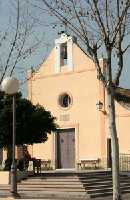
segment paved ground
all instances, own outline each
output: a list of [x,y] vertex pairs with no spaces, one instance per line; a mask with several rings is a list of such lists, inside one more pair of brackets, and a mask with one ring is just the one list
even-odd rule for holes
[[[104,197],[100,198],[93,198],[93,200],[112,200],[112,196],[108,197]],[[128,194],[126,194],[122,196],[122,200],[130,200],[130,194],[126,195]]]
[[[92,198],[92,200],[112,200],[112,196],[108,196],[110,197],[95,198]],[[122,200],[130,200],[130,194],[126,194],[122,196]],[[15,198],[9,197],[7,198],[0,198],[0,200],[12,200]],[[60,199],[53,199],[56,200],[67,200],[64,198]],[[42,199],[45,200],[54,200],[52,199]],[[28,199],[31,200],[36,200],[36,198],[34,199]],[[21,199],[24,200],[29,200],[27,199]],[[71,198],[70,200],[72,200]],[[41,199],[40,198],[40,200],[41,200]],[[73,198],[73,200],[74,200],[74,199]],[[80,200],[80,199],[79,198],[79,200]],[[82,198],[82,200],[83,200],[83,199]]]

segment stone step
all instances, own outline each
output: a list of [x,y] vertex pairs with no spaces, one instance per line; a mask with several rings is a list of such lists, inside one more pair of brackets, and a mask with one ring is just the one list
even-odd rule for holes
[[91,174],[87,173],[89,174],[81,174],[76,176],[82,177],[86,177],[90,178],[97,177],[103,177],[103,176],[107,177],[111,177],[113,175],[111,174],[97,174],[95,173]]
[[57,178],[50,178],[38,179],[34,179],[34,180],[29,178],[29,179],[26,180],[26,179],[22,182],[35,182],[33,183],[37,182],[41,183],[47,181],[51,181],[49,182],[53,181],[51,182],[55,181],[59,182],[63,181],[68,182],[78,182],[79,180],[79,178],[75,179],[71,179],[70,177],[70,179],[60,178],[61,179]]
[[[96,179],[86,179],[88,178],[84,179],[80,179],[81,182],[84,183],[91,183],[89,184],[94,183],[96,183],[94,184],[103,182],[110,183],[108,182],[112,183],[112,178],[106,179],[108,178],[103,177],[105,178],[100,179],[102,178]],[[130,178],[126,178],[124,179],[120,179],[120,181],[124,183],[125,182],[130,182]]]
[[88,199],[90,200],[90,197],[87,197],[87,195],[82,196],[84,195],[72,195],[72,194],[67,196],[66,194],[60,194],[62,195],[56,194],[52,193],[54,194],[46,194],[48,195],[44,194],[38,194],[38,196],[34,194],[31,195],[23,193],[24,194],[21,193],[20,195],[22,200],[22,198],[33,199],[31,198],[36,199],[47,199],[45,198],[49,199],[47,198],[52,199],[57,199],[55,200],[61,199],[70,200],[75,199],[73,200],[78,199],[79,200],[80,199],[87,200],[85,199],[89,200]]
[[95,193],[91,194],[91,198],[103,197],[112,196],[112,192],[106,192],[104,193]]
[[[67,173],[46,173],[39,175],[32,176],[18,183],[18,191],[22,198],[27,198],[27,199],[31,198],[36,199],[53,199],[66,200],[87,199],[99,197],[104,197],[112,195],[112,177],[111,173],[103,172],[93,173],[95,172],[87,173],[71,173],[73,174]],[[121,175],[121,185],[122,193],[130,193],[130,177],[129,177],[125,175]],[[7,195],[10,189],[10,186],[1,185],[0,188],[0,196],[3,195]]]
[[122,191],[123,195],[125,193],[130,193],[130,188],[124,188]]
[[[89,193],[93,193],[93,191],[97,193],[103,192],[112,191],[112,187],[99,187],[101,188],[97,188],[91,189],[87,188],[87,192]],[[121,188],[121,192],[122,191],[130,190],[130,186],[121,187],[123,186],[119,187]]]
[[[19,188],[28,188],[26,187],[35,188],[42,188],[49,187],[47,188],[52,187],[52,188],[55,187],[53,188],[57,187],[58,189],[58,187],[63,188],[84,188],[82,184],[78,183],[80,184],[73,184],[75,185],[69,184],[71,185],[67,184],[66,185],[64,184],[41,184],[43,185],[39,184],[21,184],[21,183],[17,185]],[[0,193],[2,189],[6,190],[9,190],[10,189],[10,185],[0,185]]]
[[[113,191],[112,189],[108,189],[108,190],[99,191],[95,191],[91,193],[89,191],[88,193],[91,197],[92,198],[96,197],[94,198],[99,197],[100,197],[112,195]],[[122,190],[122,194],[126,194],[130,193],[130,190],[128,189],[129,190],[125,189],[127,190]]]
[[[48,199],[59,200],[71,200],[69,199],[74,200],[90,200],[90,199],[89,195],[76,193],[75,194],[69,193],[59,192],[52,193],[50,192],[51,193],[46,192],[38,193],[37,194],[34,192],[28,193],[19,191],[21,192],[19,192],[20,198],[21,199],[38,199],[36,200],[41,199],[46,199],[50,200]],[[9,197],[10,195],[9,191],[8,193],[4,194],[6,193],[2,193],[0,196],[1,198],[5,198],[4,199]]]
[[23,191],[57,191],[72,192],[83,192],[87,191],[83,188],[74,188],[70,187],[72,188],[66,187],[57,187],[59,188],[55,187],[42,187],[44,188],[40,187],[39,188],[33,187],[34,188],[30,187],[19,187],[18,185],[18,190]]
[[81,183],[86,187],[91,186],[89,187],[93,186],[91,187],[96,186],[98,187],[100,185],[109,185],[107,186],[112,185],[112,181],[108,181],[96,182],[88,182],[85,181]]
[[[108,185],[106,186],[112,185],[112,181],[108,181],[102,180],[104,181],[96,182],[87,182],[85,181],[81,183],[86,187],[90,187],[89,186],[91,187],[96,186],[97,187],[101,185]],[[121,181],[121,185],[127,184],[128,186],[130,183],[130,181]]]
[[67,175],[63,176],[65,175],[61,175],[55,174],[57,175],[51,174],[47,176],[46,174],[41,174],[40,176],[36,175],[37,176],[29,176],[33,179],[37,179],[40,178],[38,179],[42,178],[46,177],[44,178],[48,177],[47,178],[51,177],[56,178],[56,177],[59,178],[63,178],[61,177],[68,178],[76,178],[79,176],[75,175]]
[[[78,175],[79,179],[85,180],[83,179],[92,180],[98,179],[96,180],[105,179],[112,179],[112,176],[110,175],[108,176],[91,176],[93,177],[85,176],[79,176]],[[121,180],[126,179],[130,179],[130,177],[126,176],[120,176],[120,178]]]
[[[110,174],[106,175],[102,175],[104,176],[98,175],[93,175],[92,177],[88,176],[90,177],[85,176],[81,176],[80,179],[84,186],[87,192],[91,197],[91,198],[104,197],[112,195],[112,175]],[[122,193],[127,193],[129,192],[130,194],[130,177],[129,177],[126,175],[121,175],[120,177],[121,183],[121,187]]]
[[[110,192],[100,193],[95,193],[91,194],[91,198],[96,198],[96,200],[99,199],[97,200],[102,200],[99,198],[103,197],[112,196],[112,191],[108,191]],[[128,193],[126,194],[130,193],[130,190],[125,190],[127,191],[122,191],[122,194],[125,194]],[[126,199],[130,199],[130,197],[128,198]],[[104,199],[106,200],[106,198]],[[111,197],[111,199],[112,199],[112,198]],[[123,199],[124,199],[124,198],[123,197]]]
[[[72,176],[77,175],[75,176],[80,175],[87,175],[85,174],[90,175],[105,175],[112,174],[111,171],[105,170],[107,171],[101,170],[87,170],[87,172],[82,170],[83,171],[68,171],[62,170],[64,171],[57,170],[53,171],[55,170],[51,171],[44,171],[39,175],[45,175],[49,176],[49,175],[51,176],[52,175],[56,176],[54,175],[59,176],[65,176],[67,175]],[[37,174],[36,176],[38,176]]]
[[24,190],[28,189],[41,190],[48,189],[52,190],[51,189],[59,190],[57,189],[61,190],[59,189],[68,190],[74,190],[79,191],[77,190],[83,191],[84,190],[85,192],[85,188],[83,186],[71,185],[65,185],[67,186],[63,185],[46,185],[42,186],[38,185],[40,186],[36,185],[38,186],[34,185],[18,185],[18,188],[21,189],[26,189]]
[[[98,188],[112,188],[112,184],[100,184],[96,185],[98,184],[94,185],[85,185],[84,183],[84,187],[87,189],[85,190],[89,189],[93,189],[91,190]],[[121,182],[121,186],[122,188],[126,187],[130,187],[130,183],[124,183],[122,184]]]
[[23,183],[23,181],[20,183],[19,184],[25,185],[29,185],[29,184],[38,186],[36,185],[44,185],[42,186],[47,185],[51,185],[49,184],[54,185],[84,185],[79,181],[74,181],[76,182],[71,181],[67,182],[69,181],[49,181],[37,182],[39,181],[35,182],[31,182],[27,181],[29,182],[24,181]]
[[[32,177],[33,176],[29,177],[34,180],[35,179],[40,179],[49,178],[47,179],[52,178],[56,178],[63,179],[61,178],[68,179],[75,179],[79,178],[84,179],[82,178],[86,179],[84,178],[90,179],[103,177],[103,175],[89,175],[90,174],[80,175],[79,174],[72,176],[67,176],[69,175],[65,176],[61,175],[60,176],[56,175],[55,176],[53,175],[49,175],[47,176],[46,174],[42,174],[42,176],[38,176]],[[104,175],[107,179],[107,176],[109,178],[113,177],[110,175]]]

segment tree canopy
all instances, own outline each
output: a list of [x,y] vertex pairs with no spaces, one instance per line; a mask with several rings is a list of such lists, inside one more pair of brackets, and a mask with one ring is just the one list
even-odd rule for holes
[[[55,117],[53,117],[50,111],[46,111],[43,106],[37,105],[33,105],[29,100],[22,98],[22,97],[20,93],[19,92],[16,96],[16,145],[27,144],[39,143],[44,142],[47,140],[47,134],[52,132],[50,131],[56,131],[57,126],[55,122]],[[11,145],[12,143],[12,97],[4,94],[5,93],[0,93],[0,148],[5,147],[5,148]]]

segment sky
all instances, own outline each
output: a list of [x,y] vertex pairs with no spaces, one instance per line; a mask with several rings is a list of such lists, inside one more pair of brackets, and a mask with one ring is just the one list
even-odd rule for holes
[[[31,14],[34,13],[36,14],[32,16],[40,19],[40,22],[39,20],[36,26],[36,23],[34,27],[32,30],[32,34],[27,41],[27,46],[32,46],[34,42],[35,38],[37,38],[40,42],[38,48],[36,48],[35,52],[31,54],[28,58],[19,62],[13,76],[17,77],[17,78],[20,82],[20,91],[22,91],[23,95],[27,97],[27,80],[26,82],[27,77],[27,73],[33,66],[34,70],[38,65],[42,63],[43,61],[47,56],[53,47],[54,45],[54,40],[57,36],[57,32],[55,31],[54,31],[50,33],[50,28],[48,31],[48,27],[43,21],[42,16],[40,16],[40,11],[38,14],[34,12],[32,7]],[[3,65],[6,64],[7,56],[8,58],[10,48],[8,40],[9,41],[10,41],[14,39],[15,32],[16,28],[16,18],[17,14],[16,9],[17,4],[13,4],[11,3],[16,1],[14,0],[13,1],[7,0],[0,0],[0,38],[2,37],[5,32],[5,31],[9,32],[9,37],[7,37],[7,41],[2,42],[2,46],[0,46],[0,61]],[[24,12],[22,9],[20,15],[23,11]],[[44,26],[41,24],[44,23]]]
[[[31,39],[31,36],[28,44],[30,45],[30,41],[33,44],[34,36],[41,39],[41,42],[39,46],[36,50],[28,59],[24,60],[18,64],[18,71],[17,69],[14,75],[15,76],[20,80],[20,89],[25,97],[26,95],[27,97],[27,90],[26,86],[27,80],[26,82],[27,75],[27,71],[33,67],[34,69],[38,67],[35,67],[42,63],[43,60],[49,53],[54,46],[54,40],[58,37],[58,31],[63,30],[63,27],[59,28],[59,30],[55,29],[54,28],[52,23],[51,27],[47,25],[53,22],[51,20],[51,18],[44,18],[44,12],[39,9],[32,7],[30,7],[31,15],[33,12],[33,16],[30,16],[36,19],[39,18],[39,20],[34,27],[35,28],[31,31],[33,32],[33,36]],[[15,0],[14,1],[6,0],[0,0],[0,37],[4,31],[9,30],[12,38],[14,37],[15,30],[16,24],[16,11],[15,7],[17,4],[11,2],[15,2]],[[124,67],[122,75],[120,84],[121,86],[126,88],[130,88],[130,55],[129,57],[130,52],[129,50],[126,56],[125,55],[124,63]],[[8,43],[4,43],[4,48],[0,48],[0,63],[2,59],[2,58],[7,57],[9,48]],[[22,0],[22,3],[26,2],[28,0]],[[23,12],[22,9],[21,12]],[[128,40],[130,40],[129,37]]]

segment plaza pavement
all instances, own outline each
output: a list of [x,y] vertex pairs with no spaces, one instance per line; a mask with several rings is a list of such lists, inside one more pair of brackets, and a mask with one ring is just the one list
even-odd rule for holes
[[[102,197],[98,198],[91,198],[87,200],[93,199],[91,200],[112,200],[112,196],[108,196],[110,197],[104,197],[100,198]],[[125,194],[123,195],[122,196],[122,200],[130,200],[130,194]],[[0,198],[0,200],[12,200],[16,199],[17,200],[21,198],[18,198],[9,197],[7,198]],[[45,200],[67,200],[65,199],[67,198],[58,199],[60,198],[56,199],[54,199],[50,198],[52,199],[46,198],[48,199],[44,198],[42,199]],[[35,199],[37,198],[33,199],[30,199],[30,197],[29,200],[42,200],[41,198],[39,199],[40,198]],[[21,200],[28,200],[28,199],[24,199],[22,197]],[[81,199],[79,197],[79,200],[83,200],[85,200],[83,198]],[[75,200],[75,199],[69,199],[71,200]],[[77,200],[78,200],[77,197],[76,200]],[[68,197],[67,199],[68,200]]]

